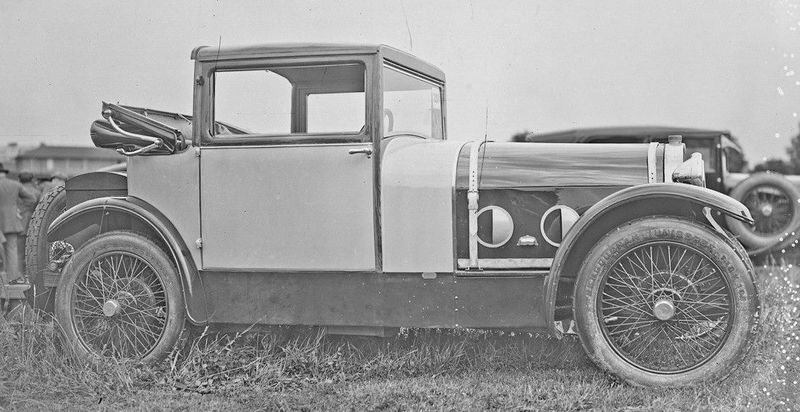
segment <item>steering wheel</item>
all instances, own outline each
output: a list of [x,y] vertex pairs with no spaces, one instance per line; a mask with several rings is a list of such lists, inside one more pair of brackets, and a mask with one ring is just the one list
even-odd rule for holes
[[417,132],[411,131],[403,131],[399,130],[397,131],[392,131],[383,136],[383,139],[405,135],[419,138],[423,139],[427,139],[430,137],[423,134]]
[[394,126],[394,116],[391,110],[389,109],[384,109],[384,116],[386,119],[386,127],[387,133],[392,131]]

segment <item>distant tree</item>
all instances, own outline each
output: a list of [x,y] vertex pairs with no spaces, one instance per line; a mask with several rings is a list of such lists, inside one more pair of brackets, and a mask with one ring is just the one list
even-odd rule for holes
[[789,145],[786,149],[786,153],[789,157],[788,161],[782,159],[772,158],[753,166],[752,171],[756,172],[761,171],[771,171],[784,174],[800,174],[800,133],[799,133],[791,139]]
[[799,133],[790,140],[790,145],[787,147],[786,152],[789,157],[789,162],[792,167],[792,174],[800,174],[800,133]]
[[791,162],[786,161],[782,159],[776,158],[772,158],[765,161],[755,165],[752,169],[753,172],[770,171],[779,173],[784,174],[794,174],[794,167]]
[[529,132],[526,128],[524,131],[516,133],[511,137],[511,141],[514,142],[524,142],[528,141],[526,139],[528,135],[532,134],[532,132]]

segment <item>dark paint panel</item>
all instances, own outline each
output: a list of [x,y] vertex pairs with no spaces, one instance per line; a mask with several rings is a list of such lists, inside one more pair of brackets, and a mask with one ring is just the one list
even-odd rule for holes
[[[584,145],[552,143],[506,143],[488,142],[481,150],[478,162],[479,166],[479,187],[484,189],[501,188],[588,186],[630,186],[647,183],[647,162],[648,144],[634,144]],[[459,156],[456,183],[457,189],[468,189],[468,179],[470,148],[475,142],[464,146]]]
[[542,311],[544,304],[544,276],[507,278],[485,278],[457,279],[451,275],[440,275],[435,279],[424,280],[420,274],[334,273],[314,273],[200,272],[216,309],[211,322],[220,323],[286,325],[290,324],[309,325],[433,327],[545,327]]
[[[512,217],[514,225],[514,232],[508,243],[498,248],[489,248],[479,245],[478,255],[482,258],[552,258],[555,254],[556,248],[545,241],[540,230],[540,222],[545,212],[554,205],[563,205],[568,206],[580,214],[605,197],[624,188],[624,186],[603,187],[599,186],[577,187],[555,188],[550,187],[532,188],[526,190],[500,189],[480,190],[479,208],[491,205],[497,205],[507,210]],[[456,192],[457,257],[468,258],[468,214],[465,189]],[[547,219],[545,229],[550,238],[556,241],[561,238],[560,219]],[[479,219],[478,237],[485,240],[491,239],[491,222],[486,219]],[[518,239],[526,235],[534,236],[540,246],[530,247],[520,247],[516,245]]]
[[79,175],[72,178],[65,183],[65,188],[67,192],[67,209],[88,200],[101,197],[112,196],[127,196],[127,176],[119,173],[103,172],[92,172]]
[[458,326],[478,328],[514,328],[529,327],[533,328],[546,327],[546,317],[543,310],[545,306],[541,291],[544,286],[545,276],[522,278],[470,278],[458,277],[456,284],[456,298],[457,320]]
[[453,297],[453,276],[424,281],[420,275],[395,275],[389,276],[372,273],[313,273],[209,272],[203,271],[201,275],[207,287],[212,293],[216,309],[211,322],[234,323],[256,323],[282,325],[294,324],[305,325],[393,326],[410,325],[425,327],[433,327],[454,324]]

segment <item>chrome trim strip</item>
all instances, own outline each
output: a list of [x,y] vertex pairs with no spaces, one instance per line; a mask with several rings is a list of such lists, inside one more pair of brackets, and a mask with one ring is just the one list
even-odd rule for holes
[[467,268],[479,269],[478,254],[478,203],[479,199],[478,186],[478,155],[483,142],[474,142],[470,148],[469,173],[469,184],[467,196],[468,210],[469,258],[469,264]]
[[458,252],[457,251],[457,245],[459,241],[458,236],[458,226],[455,218],[458,206],[457,201],[457,191],[458,165],[460,158],[461,152],[468,143],[468,141],[464,141],[456,152],[453,164],[451,192],[452,212],[453,219],[452,220],[452,259],[453,269],[455,271]]
[[[538,268],[547,269],[551,267],[553,263],[553,258],[505,258],[503,259],[477,259],[477,266],[483,269],[517,269]],[[473,269],[476,267],[472,265],[471,259],[458,259],[458,269]]]
[[647,161],[648,179],[648,183],[656,183],[657,179],[656,152],[658,147],[658,142],[650,142],[648,149]]

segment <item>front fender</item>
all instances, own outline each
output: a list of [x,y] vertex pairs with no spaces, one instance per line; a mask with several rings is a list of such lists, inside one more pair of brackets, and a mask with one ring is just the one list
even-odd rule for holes
[[[572,279],[576,278],[586,253],[608,232],[625,223],[641,217],[657,215],[675,216],[692,220],[702,224],[711,225],[703,214],[703,208],[708,207],[715,211],[752,224],[753,219],[747,207],[734,199],[715,191],[701,187],[684,184],[664,183],[655,183],[630,187],[610,195],[603,199],[587,210],[567,233],[555,255],[553,264],[545,283],[545,317],[553,334],[560,335],[559,331],[555,329],[555,315],[559,296],[567,296],[563,293],[559,293],[559,286],[564,275]],[[564,292],[573,292],[565,289]]]
[[130,230],[135,227],[144,230],[166,246],[167,251],[178,269],[188,318],[193,324],[206,324],[213,309],[208,307],[206,292],[196,266],[186,245],[173,225],[153,206],[135,197],[102,197],[85,201],[70,208],[54,220],[50,226],[47,235],[48,241],[71,237],[77,240],[76,248],[90,237],[110,230]]

